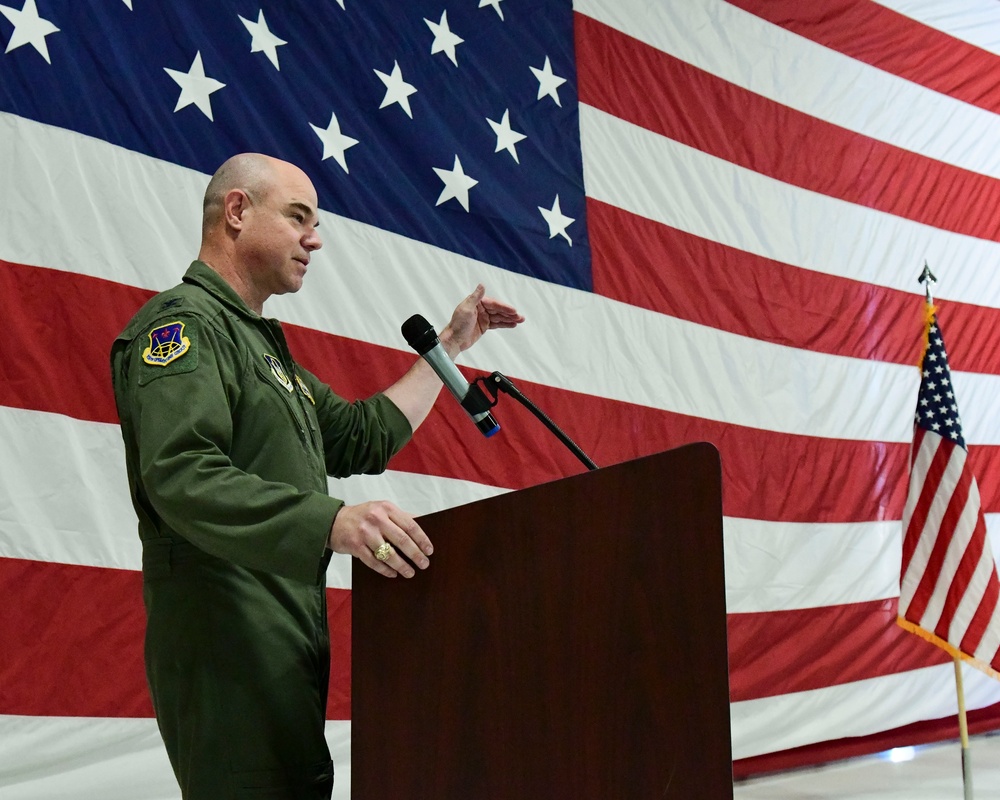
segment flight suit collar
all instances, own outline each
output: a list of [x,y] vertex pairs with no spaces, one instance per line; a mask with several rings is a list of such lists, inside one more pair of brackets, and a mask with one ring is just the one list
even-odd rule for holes
[[[275,346],[282,369],[276,375],[279,381],[283,380],[291,384],[288,375],[295,375],[294,360],[291,355],[279,320],[261,316],[251,309],[226,280],[206,263],[196,259],[191,264],[183,277],[183,282],[197,286],[210,294],[227,309],[248,320],[256,327],[266,330]],[[315,401],[303,386],[307,398],[315,404]]]
[[183,277],[183,282],[198,286],[208,292],[225,306],[238,313],[253,320],[262,320],[263,318],[247,306],[245,302],[222,276],[204,262],[195,259],[190,265]]

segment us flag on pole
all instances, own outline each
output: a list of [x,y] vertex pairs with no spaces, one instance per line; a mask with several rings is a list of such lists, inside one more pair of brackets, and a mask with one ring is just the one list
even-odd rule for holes
[[911,449],[909,490],[902,521],[904,534],[899,605],[900,625],[1000,679],[1000,583],[988,539],[977,482],[968,463],[968,455],[944,344],[934,305],[926,304],[926,329],[921,368],[921,379],[914,421],[914,436]]

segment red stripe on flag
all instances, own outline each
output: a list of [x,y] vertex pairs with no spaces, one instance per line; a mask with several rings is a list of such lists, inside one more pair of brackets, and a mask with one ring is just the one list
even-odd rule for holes
[[[943,718],[922,721],[865,736],[843,738],[737,760],[733,762],[734,777],[738,780],[755,775],[821,764],[885,751],[903,745],[921,745],[959,737],[957,714],[953,714]],[[990,732],[1000,729],[1000,702],[986,707],[968,711],[968,733],[973,734]]]
[[[664,411],[516,380],[522,391],[548,413],[597,463],[606,466],[696,441],[713,442],[723,455],[725,513],[730,516],[797,522],[868,521],[900,518],[903,508],[907,451],[906,444],[842,440],[771,432]],[[0,405],[60,413],[79,419],[118,424],[110,384],[92,377],[98,368],[106,375],[109,344],[150,292],[75,274],[0,262],[0,290],[17,311],[0,338],[0,362],[17,380],[0,382]],[[515,490],[582,471],[583,467],[517,403],[503,403],[497,410],[503,433],[488,440],[468,435],[468,421],[444,392],[428,419],[391,465],[396,470],[468,480]],[[364,396],[400,377],[412,362],[412,354],[293,326],[286,326],[289,342],[299,361],[348,398]],[[974,453],[975,470],[982,480],[984,508],[1000,510],[1000,447],[979,446]],[[89,336],[74,336],[72,357],[66,357],[67,330],[87,330]],[[95,307],[116,310],[102,315],[89,313]],[[59,308],[58,325],[46,306]]]
[[897,626],[897,599],[893,598],[856,604],[749,614],[732,614],[727,617],[730,665],[730,695],[733,702],[805,691],[893,674],[947,662],[950,658],[942,651]]
[[[602,467],[698,441],[713,442],[720,450],[723,469],[723,509],[728,516],[792,522],[858,522],[900,518],[904,499],[906,445],[813,438],[764,431],[636,406],[624,409],[616,402],[518,381],[520,389],[555,420]],[[583,467],[546,434],[536,419],[517,405],[501,405],[496,415],[504,427],[502,433],[490,440],[470,440],[467,424],[447,397],[415,435],[414,442],[393,459],[392,468],[416,473],[462,478],[515,489],[582,471]],[[455,442],[462,440],[462,452],[456,452]]]
[[[142,580],[140,572],[4,558],[0,558],[0,596],[6,599],[5,613],[0,614],[0,640],[3,644],[3,656],[0,660],[0,714],[37,716],[152,717],[143,662],[145,619],[142,597]],[[327,709],[327,719],[350,719],[351,592],[332,588],[327,593],[331,635],[331,692]]]
[[994,113],[1000,113],[1000,92],[996,79],[1000,71],[1000,57],[980,48],[923,24],[870,0],[812,0],[806,4],[799,0],[727,0],[732,4],[774,24],[858,60],[933,90]]
[[[763,341],[829,354],[913,365],[919,357],[917,337],[923,325],[921,311],[914,306],[912,294],[795,267],[678,230],[592,199],[587,200],[587,217],[592,256],[593,287],[596,293],[625,303]],[[1000,373],[1000,312],[988,311],[985,322],[995,324],[989,335],[997,340],[990,367]],[[879,309],[859,324],[858,309]]]
[[153,294],[147,291],[75,273],[16,264],[0,260],[0,297],[4,298],[4,330],[0,340],[0,360],[5,378],[0,384],[0,405],[65,414],[80,419],[117,423],[117,414],[112,393],[109,361],[112,342],[134,313]]
[[327,612],[330,635],[331,657],[331,666],[326,715],[327,720],[351,720],[352,606],[353,595],[350,590],[328,588],[326,592],[327,598]]
[[148,717],[153,715],[144,678],[142,633],[145,625],[140,574],[134,572],[0,558],[0,597],[5,598],[5,612],[0,615],[0,640],[3,644],[3,657],[0,661],[0,714],[112,717]]
[[946,501],[947,506],[936,531],[924,531],[924,537],[934,537],[934,544],[913,598],[906,610],[906,617],[915,621],[921,619],[935,593],[944,589],[937,589],[948,549],[953,539],[958,520],[967,503],[969,487],[967,473],[963,471],[951,476],[955,486],[949,498],[942,497],[942,485],[947,488],[949,473],[962,470],[962,466],[955,463],[956,454],[965,455],[958,446],[942,438],[935,456],[943,451],[947,455],[948,461],[940,484],[932,488],[926,484],[921,491],[921,499],[930,494],[932,503]]
[[[0,558],[0,592],[16,604],[0,617],[0,640],[6,644],[0,668],[0,713],[41,716],[151,717],[141,652],[145,622],[140,572]],[[778,695],[897,673],[942,662],[941,652],[895,626],[895,599],[851,605],[728,616],[732,700],[736,701]],[[349,590],[328,590],[332,654],[331,693],[327,719],[350,719],[351,598]]]
[[[580,101],[646,129],[725,160],[792,185],[939,228],[1000,242],[1000,217],[994,211],[1000,204],[1000,181],[888,144],[808,115],[730,83],[585,16],[576,15],[576,40]],[[792,0],[774,5],[814,9],[814,5]],[[795,147],[775,147],[774,142],[795,142]],[[844,27],[843,32],[851,38],[855,30]],[[1000,60],[994,59],[993,69],[1000,69]],[[771,2],[759,4],[770,12]],[[996,97],[995,80],[989,84]],[[927,56],[914,48],[922,60]],[[628,63],[628,70],[616,67]]]
[[940,438],[928,439],[923,429],[915,427],[914,444],[911,449],[914,464],[923,448],[934,448],[932,460],[921,486],[913,488],[918,498],[905,531],[902,554],[901,573],[907,572],[914,553],[923,533],[931,507],[948,464],[951,452]]
[[[997,605],[1000,598],[1000,581],[995,570],[988,582],[982,599],[979,604],[967,631],[959,646],[960,651],[970,654],[974,654],[981,644],[984,634],[990,626],[1000,624],[1000,620],[997,616]],[[990,659],[994,668],[1000,671],[1000,653],[991,659],[991,654],[984,654],[986,659]]]
[[[969,541],[962,554],[955,574],[947,590],[941,616],[934,633],[946,641],[955,638],[951,633],[951,628],[960,605],[971,587],[971,580],[982,557],[986,534],[985,519],[977,513],[977,520]],[[965,501],[959,513],[963,513],[969,501],[970,479],[967,473],[962,475],[961,483],[966,484]],[[957,524],[952,527],[953,539],[958,529]]]
[[[923,315],[910,293],[793,266],[700,237],[589,198],[587,216],[592,258],[593,289],[597,294],[631,305],[759,340],[816,352],[902,364],[916,364],[920,354],[919,335],[924,325]],[[1000,310],[966,303],[939,301],[939,316],[947,320],[955,344],[949,350],[953,369],[1000,375]]]

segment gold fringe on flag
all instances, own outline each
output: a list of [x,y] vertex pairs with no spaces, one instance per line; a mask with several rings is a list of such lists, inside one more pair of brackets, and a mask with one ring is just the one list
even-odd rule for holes
[[906,630],[920,637],[944,650],[955,659],[960,659],[991,677],[1000,680],[1000,673],[988,663],[965,653],[961,651],[951,644],[936,635],[900,616],[897,616],[897,624]]
[[938,308],[932,303],[929,302],[925,304],[924,332],[922,339],[922,347],[917,364],[918,368],[922,368],[924,359],[929,343],[929,337],[931,325],[934,321]]

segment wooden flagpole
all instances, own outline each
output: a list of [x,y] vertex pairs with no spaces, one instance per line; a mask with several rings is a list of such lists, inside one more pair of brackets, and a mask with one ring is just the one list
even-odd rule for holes
[[956,687],[958,702],[958,715],[961,744],[961,753],[963,776],[964,800],[973,800],[973,791],[971,753],[969,746],[969,742],[962,673],[961,659],[957,655],[954,659]]

